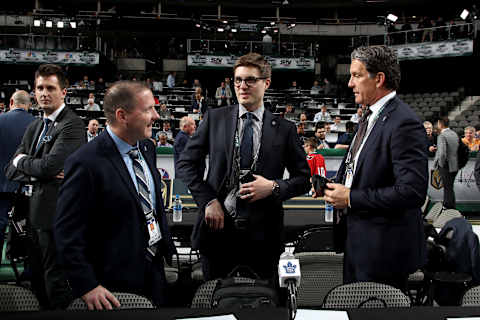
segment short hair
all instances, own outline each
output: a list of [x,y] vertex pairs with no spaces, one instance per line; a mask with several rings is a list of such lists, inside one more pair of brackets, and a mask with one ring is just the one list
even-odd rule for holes
[[346,124],[346,130],[347,132],[352,131],[354,130],[355,124],[355,123],[351,121],[347,121]]
[[449,127],[449,121],[448,117],[442,117],[438,119],[438,122],[442,124],[442,126],[446,128]]
[[43,77],[47,77],[55,75],[57,78],[59,85],[61,89],[65,89],[68,85],[68,82],[66,78],[65,74],[60,66],[53,64],[43,64],[38,67],[38,68],[35,73],[35,82],[38,77],[42,76]]
[[13,93],[11,98],[12,98],[14,105],[14,106],[23,105],[27,105],[27,106],[31,104],[31,98],[29,93],[23,90],[19,90],[14,93]]
[[323,128],[325,123],[324,121],[320,121],[316,123],[315,127],[315,131],[319,128]]
[[117,81],[109,88],[105,94],[103,103],[104,113],[106,118],[109,123],[113,123],[116,121],[115,114],[118,109],[121,108],[128,112],[132,112],[137,104],[137,95],[142,92],[146,90],[150,90],[144,82],[134,81]]
[[90,122],[95,121],[98,123],[100,122],[96,119],[94,118],[93,118],[89,120],[88,124],[90,124]]
[[304,143],[304,145],[307,145],[313,147],[311,148],[316,148],[318,144],[317,145],[317,141],[315,137],[311,137],[307,139],[306,139]]
[[433,124],[429,121],[425,121],[424,120],[423,125],[426,129],[428,127],[433,128]]
[[167,137],[167,134],[165,132],[161,131],[162,132],[159,132],[158,136],[161,137],[162,136]]
[[401,73],[397,55],[394,50],[384,45],[377,46],[359,47],[351,53],[351,60],[359,60],[364,64],[371,78],[378,73],[382,71],[385,75],[385,80],[384,84],[385,88],[393,90],[398,90],[401,78]]
[[191,121],[195,121],[193,119],[188,116],[185,116],[180,119],[179,128],[182,129]]
[[470,130],[475,132],[476,131],[474,127],[472,126],[469,126],[465,127],[464,131]]
[[257,53],[249,53],[244,55],[237,59],[234,65],[233,70],[234,74],[237,68],[242,66],[245,67],[254,67],[258,69],[260,73],[260,77],[267,78],[271,78],[271,67],[269,63],[265,60],[263,56]]

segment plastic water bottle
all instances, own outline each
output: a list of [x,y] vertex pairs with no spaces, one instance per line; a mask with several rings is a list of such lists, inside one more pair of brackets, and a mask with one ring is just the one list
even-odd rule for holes
[[325,202],[325,222],[329,223],[333,223],[333,211],[334,209],[332,205],[326,201]]
[[177,194],[175,198],[174,204],[173,207],[173,222],[181,222],[182,220],[182,202],[179,195]]

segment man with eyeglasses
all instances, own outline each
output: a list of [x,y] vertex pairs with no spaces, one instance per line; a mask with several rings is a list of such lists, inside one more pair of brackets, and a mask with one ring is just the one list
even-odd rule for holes
[[[204,276],[206,280],[225,277],[238,265],[246,265],[263,278],[273,280],[276,272],[279,256],[283,250],[283,214],[282,201],[307,192],[309,188],[310,169],[306,161],[305,153],[300,144],[294,124],[274,115],[264,107],[263,96],[271,81],[271,67],[260,54],[250,53],[239,58],[234,65],[234,82],[236,94],[239,104],[211,110],[205,116],[196,133],[189,141],[177,164],[177,176],[186,183],[200,209],[198,219],[192,235],[192,247],[201,251]],[[209,169],[207,180],[203,181],[203,173],[199,168],[209,154]],[[285,168],[289,173],[289,179],[283,179]]]

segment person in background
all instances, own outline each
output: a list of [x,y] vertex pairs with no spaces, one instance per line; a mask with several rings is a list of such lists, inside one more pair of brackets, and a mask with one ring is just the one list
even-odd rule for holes
[[471,152],[474,152],[479,151],[480,141],[480,139],[476,138],[475,135],[475,128],[471,126],[469,126],[464,129],[464,138],[462,138],[462,142],[468,147]]
[[311,95],[319,95],[323,90],[323,89],[320,85],[318,80],[315,80],[313,83],[313,85],[310,92]]
[[[22,90],[14,92],[10,99],[10,111],[0,115],[0,142],[1,146],[0,159],[0,168],[4,168],[8,163],[21,142],[23,136],[27,128],[35,118],[28,112],[31,105],[31,100],[28,92]],[[3,246],[5,237],[5,233],[8,222],[8,214],[13,204],[13,194],[19,187],[19,182],[8,181],[3,169],[0,172],[0,259],[2,256]]]
[[93,98],[89,98],[88,101],[87,105],[85,105],[84,109],[88,111],[101,111],[99,105],[95,103]]
[[199,113],[202,115],[207,112],[208,105],[206,100],[202,93],[202,88],[198,87],[195,90],[195,96],[192,105],[192,109],[194,113]]
[[454,185],[455,178],[458,172],[458,158],[457,154],[459,143],[458,135],[454,131],[449,128],[449,121],[447,117],[438,119],[437,126],[439,134],[437,140],[437,150],[435,156],[433,165],[434,169],[438,169],[444,185],[443,191],[444,195],[443,203],[443,207],[447,209],[455,209],[456,205]]
[[164,132],[160,132],[158,135],[158,140],[157,145],[158,147],[162,147],[173,148],[173,147],[167,140],[167,136]]
[[170,71],[167,77],[167,86],[170,88],[174,88],[175,86],[175,79],[176,73],[175,71],[171,71],[171,73]]
[[170,109],[168,109],[166,103],[162,102],[161,104],[160,102],[159,113],[158,111],[161,120],[169,120],[174,118],[174,117]]
[[322,104],[321,107],[321,111],[315,114],[314,118],[314,122],[318,123],[319,122],[332,122],[331,116],[329,112],[327,110],[327,106],[324,104]]
[[225,86],[227,85],[222,81],[220,85],[221,86],[217,88],[215,96],[217,100],[217,106],[221,106],[230,105],[231,103],[232,93],[230,88]]
[[361,118],[363,113],[363,109],[360,107],[359,109],[358,107],[356,113],[351,116],[350,121],[354,122],[352,123],[357,123],[359,122]]
[[86,134],[87,138],[87,142],[89,142],[98,136],[99,123],[98,120],[94,119],[91,119],[88,124],[87,132]]
[[429,157],[434,157],[437,149],[437,136],[433,131],[433,127],[432,123],[428,121],[424,121],[423,124],[426,132],[427,138],[427,148]]
[[340,125],[341,123],[341,117],[338,115],[337,114],[334,118],[334,123],[330,126],[330,130],[334,132],[343,131],[340,129],[342,129]]
[[349,121],[346,124],[346,132],[344,133],[339,137],[335,146],[335,149],[347,149],[351,146],[350,145],[353,140],[355,134],[354,131],[355,125],[353,122]]
[[186,116],[181,118],[179,126],[180,130],[175,138],[174,149],[174,162],[175,172],[177,172],[177,164],[181,154],[183,151],[187,143],[196,130],[196,125],[195,121],[190,117]]
[[307,156],[306,157],[308,163],[311,171],[311,176],[316,175],[320,175],[326,177],[327,172],[324,158],[321,154],[317,153],[317,143],[315,138],[312,137],[305,140],[304,145],[304,149]]

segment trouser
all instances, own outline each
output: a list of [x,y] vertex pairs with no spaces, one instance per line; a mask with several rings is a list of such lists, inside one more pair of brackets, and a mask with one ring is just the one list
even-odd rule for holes
[[449,172],[449,171],[448,167],[445,168],[439,167],[439,172],[441,176],[443,183],[443,191],[444,195],[443,206],[448,209],[455,209],[456,207],[456,201],[455,197],[454,184],[455,178],[458,172],[458,171],[453,172]]
[[63,269],[57,261],[56,249],[52,230],[45,230],[32,228],[31,235],[31,239],[32,243],[29,255],[32,272],[32,278],[31,282],[32,288],[38,299],[42,308],[49,309],[63,309],[67,307],[72,300],[72,294]]
[[167,296],[165,290],[167,284],[164,267],[163,260],[162,262],[163,256],[158,256],[160,257],[155,258],[153,262],[147,260],[145,267],[145,282],[146,286],[145,291],[145,296],[149,298],[156,307],[159,307],[167,305]]
[[4,244],[5,236],[6,229],[8,224],[8,212],[10,211],[11,207],[11,200],[7,198],[5,193],[0,194],[0,261],[2,256]]

